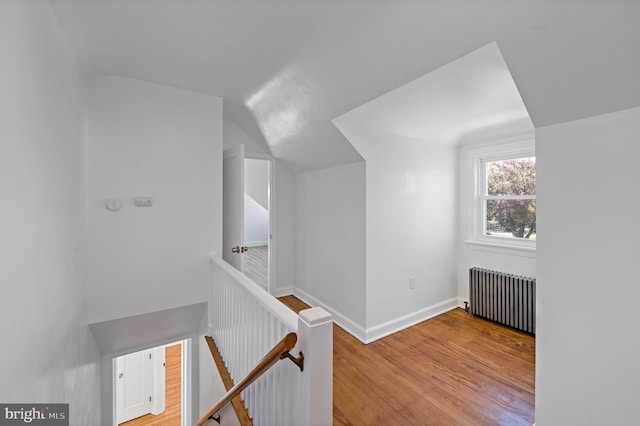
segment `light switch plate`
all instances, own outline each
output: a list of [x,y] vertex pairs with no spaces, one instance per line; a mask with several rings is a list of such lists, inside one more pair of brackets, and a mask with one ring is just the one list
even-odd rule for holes
[[153,198],[151,197],[137,197],[135,198],[134,199],[134,205],[138,207],[148,207],[152,206],[153,202]]

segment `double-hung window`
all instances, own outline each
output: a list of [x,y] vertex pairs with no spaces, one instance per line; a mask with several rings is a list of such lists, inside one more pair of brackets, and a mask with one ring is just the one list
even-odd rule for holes
[[533,140],[517,142],[479,148],[470,150],[470,165],[473,171],[473,207],[471,211],[469,244],[477,246],[496,247],[500,250],[535,253],[536,227],[536,169],[535,148]]

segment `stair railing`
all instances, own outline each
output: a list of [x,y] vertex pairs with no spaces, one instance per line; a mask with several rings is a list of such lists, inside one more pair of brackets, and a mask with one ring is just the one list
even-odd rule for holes
[[297,337],[295,333],[289,333],[273,348],[258,363],[247,375],[236,384],[205,414],[196,422],[195,426],[201,426],[210,419],[218,421],[221,419],[215,417],[215,414],[256,380],[278,361],[289,358],[303,371],[304,369],[304,355],[301,353],[299,357],[293,357],[289,352],[294,348],[297,341]]
[[[212,280],[210,314],[210,332],[239,394],[255,425],[331,425],[332,421],[333,322],[331,316],[321,308],[310,308],[297,314],[219,257],[211,257]],[[284,352],[304,355],[304,368],[302,372],[290,363],[275,363]],[[263,354],[277,353],[282,347],[278,346],[291,333],[298,335],[294,348],[278,353],[273,361]],[[271,366],[252,378],[250,373],[263,361]],[[242,390],[239,385],[244,381],[248,382]]]

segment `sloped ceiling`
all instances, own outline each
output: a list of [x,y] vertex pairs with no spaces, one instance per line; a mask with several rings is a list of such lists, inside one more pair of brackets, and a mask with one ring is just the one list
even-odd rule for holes
[[296,173],[355,161],[361,158],[330,121],[336,117],[491,42],[497,42],[534,124],[539,127],[640,105],[640,24],[640,2],[619,0],[554,1],[550,0],[429,0],[419,1],[343,0],[49,0],[88,78],[109,73],[225,97],[225,116],[261,143]]
[[484,135],[494,139],[533,133],[534,128],[528,113],[496,43],[491,43],[383,95],[333,120],[334,124],[342,131],[346,125],[350,130],[363,129],[389,135],[398,135],[418,140],[450,145],[488,140]]

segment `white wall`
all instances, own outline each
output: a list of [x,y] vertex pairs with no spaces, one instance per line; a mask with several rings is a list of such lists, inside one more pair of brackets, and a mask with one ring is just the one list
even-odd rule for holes
[[269,212],[251,197],[246,192],[244,195],[244,245],[249,247],[264,246],[268,244],[269,216]]
[[358,337],[363,338],[365,323],[366,280],[365,275],[366,250],[365,243],[365,164],[361,162],[302,174],[295,177],[295,288],[294,293],[314,306],[321,306],[330,311],[336,322]]
[[622,425],[637,424],[640,345],[637,306],[640,295],[638,270],[640,228],[637,223],[640,202],[638,196],[640,146],[637,141],[640,130],[640,107],[619,112],[538,129],[536,133],[538,184],[538,257],[537,274],[538,316],[536,349],[536,425],[543,426],[575,424],[586,425]]
[[[366,190],[367,206],[367,339],[376,338],[430,317],[457,304],[456,296],[455,243],[457,234],[456,195],[456,151],[455,147],[393,135],[372,133],[367,136],[367,186]],[[409,289],[409,279],[414,276],[416,284],[415,289]]]
[[268,186],[269,168],[269,160],[246,158],[244,165],[244,180],[245,192],[257,202],[266,209],[268,209],[268,202],[269,190]]
[[269,226],[269,160],[247,158],[244,162],[244,245],[251,246],[261,246],[268,244]]
[[469,301],[469,268],[476,267],[527,277],[536,277],[536,258],[515,254],[503,254],[479,249],[471,248],[464,242],[464,238],[460,238],[457,262],[457,281],[458,285],[457,292],[459,298],[463,301]]
[[100,360],[97,346],[87,326],[86,315],[86,234],[84,78],[47,2],[32,2],[4,0],[0,4],[0,153],[0,282],[3,286],[0,301],[0,339],[3,343],[0,359],[0,400],[4,403],[70,403],[71,425],[100,424]]
[[[221,252],[222,230],[222,102],[221,98],[119,77],[101,77],[90,81],[89,89],[89,321],[95,322],[187,305],[208,300],[210,278],[208,255],[212,252]],[[149,196],[154,198],[153,207],[134,207],[133,198],[137,196]],[[123,207],[117,212],[107,211],[104,201],[109,198],[120,198]]]
[[237,145],[244,144],[245,146],[245,153],[264,154],[271,154],[266,152],[264,148],[241,128],[232,121],[225,118],[223,121],[223,138],[224,150]]
[[[364,341],[369,342],[417,323],[457,306],[456,261],[457,215],[456,207],[457,151],[455,147],[365,128],[342,118],[333,122],[365,159],[366,171],[366,321]],[[416,287],[410,290],[410,277],[414,277]]]
[[481,146],[491,146],[505,142],[504,138],[497,137],[491,142],[478,142],[472,146],[459,146],[458,161],[458,209],[459,227],[457,247],[458,256],[457,261],[457,294],[463,300],[469,300],[469,268],[478,267],[528,277],[536,277],[536,262],[535,253],[528,255],[521,253],[499,253],[471,247],[465,241],[470,238],[469,227],[469,214],[473,212],[471,201],[473,197],[473,170],[469,170],[469,150]]
[[272,268],[275,268],[275,283],[271,282],[271,289],[273,294],[278,295],[291,294],[294,283],[294,178],[289,171],[276,161],[275,164],[275,208],[276,212],[275,217],[275,225],[272,231],[275,239],[271,241],[275,244],[274,251],[277,253],[275,265],[272,263]]

